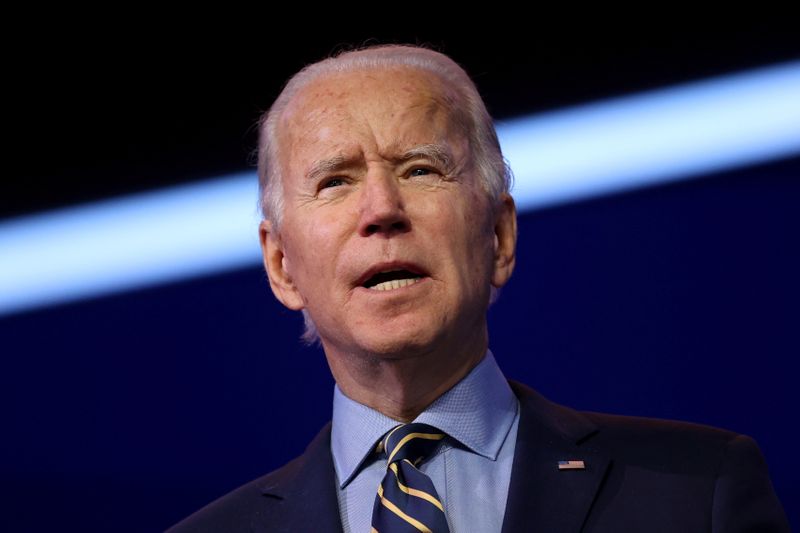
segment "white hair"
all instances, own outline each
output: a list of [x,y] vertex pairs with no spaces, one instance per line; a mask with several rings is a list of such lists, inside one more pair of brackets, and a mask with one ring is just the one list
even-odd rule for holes
[[[475,85],[466,72],[448,56],[426,48],[407,45],[379,45],[344,52],[305,67],[291,78],[271,107],[258,121],[259,137],[257,152],[257,162],[259,181],[259,207],[264,218],[271,221],[275,229],[279,232],[283,211],[283,186],[278,154],[279,148],[277,140],[282,114],[294,97],[312,82],[326,75],[353,71],[391,69],[401,67],[418,69],[437,77],[442,83],[444,100],[450,113],[467,135],[476,172],[493,205],[510,190],[512,178],[510,169],[503,157],[493,122]],[[316,328],[307,310],[303,310],[305,329],[302,339],[310,344],[320,340]],[[496,298],[496,291],[492,288],[491,302]]]

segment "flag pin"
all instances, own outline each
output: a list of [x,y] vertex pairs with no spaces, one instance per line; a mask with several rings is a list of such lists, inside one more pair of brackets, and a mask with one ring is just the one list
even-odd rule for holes
[[585,470],[585,465],[584,461],[580,460],[561,460],[557,462],[559,470]]

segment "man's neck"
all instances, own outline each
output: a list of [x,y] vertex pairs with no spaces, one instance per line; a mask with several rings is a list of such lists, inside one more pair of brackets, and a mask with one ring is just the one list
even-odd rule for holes
[[475,342],[469,347],[408,357],[367,357],[363,355],[327,356],[329,365],[339,388],[348,397],[389,417],[402,422],[411,422],[427,407],[464,377],[479,363],[486,353],[488,342],[484,334],[481,342]]

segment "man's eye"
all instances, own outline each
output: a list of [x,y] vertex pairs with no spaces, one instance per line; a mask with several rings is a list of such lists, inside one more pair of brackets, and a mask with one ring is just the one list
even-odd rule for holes
[[418,176],[424,176],[432,173],[435,172],[431,169],[423,167],[417,167],[412,169],[409,173],[409,175],[413,177]]
[[320,188],[322,189],[326,188],[337,187],[345,184],[345,179],[336,177],[335,178],[331,178],[327,180],[322,183]]

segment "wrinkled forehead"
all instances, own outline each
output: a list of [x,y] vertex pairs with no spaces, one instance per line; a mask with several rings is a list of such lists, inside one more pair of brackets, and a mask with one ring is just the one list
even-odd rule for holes
[[307,84],[292,99],[279,117],[278,139],[283,164],[298,163],[298,158],[303,160],[320,150],[347,149],[348,142],[367,139],[375,142],[376,148],[391,146],[408,149],[416,144],[439,143],[461,145],[466,137],[464,122],[460,115],[455,92],[447,87],[439,77],[430,72],[410,67],[377,68],[325,74]]

